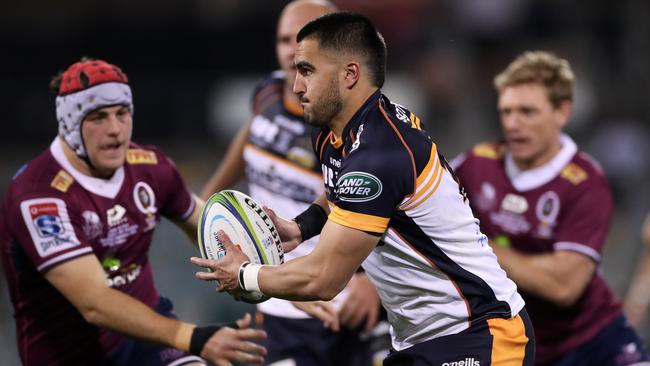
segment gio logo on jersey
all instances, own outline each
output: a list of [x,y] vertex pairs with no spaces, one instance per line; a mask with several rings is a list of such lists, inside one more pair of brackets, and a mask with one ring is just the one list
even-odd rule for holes
[[381,194],[383,187],[381,181],[373,175],[368,173],[354,171],[356,172],[349,172],[343,175],[337,180],[336,187],[336,195],[341,201],[356,202],[364,202],[372,200]]

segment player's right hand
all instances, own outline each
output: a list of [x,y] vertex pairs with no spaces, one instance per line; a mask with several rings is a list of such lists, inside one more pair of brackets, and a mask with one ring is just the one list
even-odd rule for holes
[[296,248],[302,241],[300,229],[295,221],[284,218],[276,214],[274,210],[266,206],[262,207],[270,218],[275,226],[282,241],[282,245],[285,252],[289,252]]
[[251,321],[251,317],[249,313],[242,318],[236,321],[240,329],[235,329],[228,327],[224,327],[220,329],[207,341],[202,350],[200,356],[205,359],[218,366],[233,366],[232,361],[247,364],[262,364],[267,351],[264,347],[253,342],[253,340],[267,338],[266,331],[249,328]]

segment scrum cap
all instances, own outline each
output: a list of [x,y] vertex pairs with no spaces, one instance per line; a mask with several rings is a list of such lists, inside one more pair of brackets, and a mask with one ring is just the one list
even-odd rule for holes
[[84,60],[71,65],[62,75],[60,85],[56,99],[56,112],[59,125],[59,134],[79,157],[88,158],[81,133],[81,123],[88,113],[100,108],[115,105],[126,105],[133,114],[132,95],[127,76],[116,66],[101,60]]

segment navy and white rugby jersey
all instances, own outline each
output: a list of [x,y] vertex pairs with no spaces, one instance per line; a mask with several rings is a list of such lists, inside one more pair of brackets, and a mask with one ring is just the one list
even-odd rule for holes
[[377,288],[390,321],[393,348],[398,351],[431,339],[460,332],[468,328],[473,321],[492,318],[510,318],[517,315],[525,305],[515,286],[500,267],[468,204],[447,164],[428,135],[420,127],[420,119],[404,107],[391,102],[378,90],[361,107],[346,126],[341,136],[337,137],[328,127],[314,134],[313,141],[315,151],[320,160],[326,192],[331,210],[329,219],[339,224],[382,236],[380,243],[364,262],[363,267]]

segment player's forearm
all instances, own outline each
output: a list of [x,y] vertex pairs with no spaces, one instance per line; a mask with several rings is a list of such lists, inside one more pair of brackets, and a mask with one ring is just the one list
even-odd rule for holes
[[89,323],[132,337],[146,341],[176,348],[184,351],[188,351],[194,325],[162,316],[140,301],[119,291],[107,288],[100,294],[95,294],[95,299],[79,309],[84,317]]
[[345,227],[332,221],[327,221],[321,233],[319,243],[310,254],[290,261],[280,266],[262,268],[257,276],[261,291],[270,296],[293,300],[331,300],[344,288],[364,260],[377,245],[378,237],[366,233],[361,231]]
[[192,242],[196,246],[198,245],[197,228],[200,220],[201,214],[205,204],[204,200],[193,194],[191,195],[195,202],[195,206],[194,210],[191,214],[186,221],[176,223]]
[[529,293],[552,302],[559,306],[570,306],[579,298],[582,293],[582,289],[578,289],[570,283],[569,276],[558,263],[553,254],[528,255],[520,253],[514,250],[495,246],[493,248],[498,258],[500,264],[507,273],[509,278],[515,282],[519,288]]
[[625,297],[624,304],[624,310],[631,324],[637,328],[641,328],[647,317],[648,310],[650,307],[650,249],[646,248],[638,264],[638,268]]
[[261,268],[258,277],[260,289],[264,294],[274,297],[297,301],[306,301],[321,300],[328,301],[335,297],[345,286],[349,279],[346,279],[339,275],[328,274],[328,270],[313,262],[307,256],[292,260],[281,266],[265,266]]

